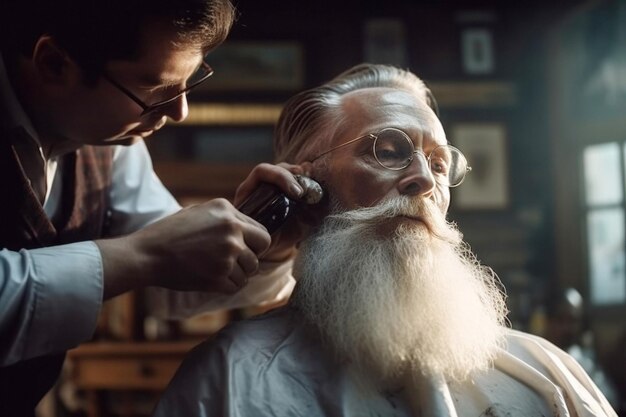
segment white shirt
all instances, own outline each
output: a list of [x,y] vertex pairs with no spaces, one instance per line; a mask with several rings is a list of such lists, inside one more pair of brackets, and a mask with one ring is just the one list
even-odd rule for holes
[[448,382],[442,377],[420,377],[395,389],[379,392],[365,391],[345,363],[339,363],[324,346],[315,329],[304,323],[302,316],[294,309],[284,308],[254,319],[231,323],[214,338],[198,346],[188,355],[157,405],[153,417],[255,417],[259,416],[356,417],[476,417],[481,416],[506,417],[617,417],[605,398],[573,358],[542,338],[511,330],[507,331],[506,348],[501,350],[492,369],[476,376],[470,382]]

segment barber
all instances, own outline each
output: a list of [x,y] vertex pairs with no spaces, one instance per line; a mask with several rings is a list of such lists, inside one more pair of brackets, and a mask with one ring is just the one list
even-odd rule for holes
[[[216,199],[183,210],[155,175],[144,141],[168,121],[181,122],[188,115],[187,93],[209,79],[213,71],[204,57],[227,37],[236,13],[228,0],[58,0],[3,0],[0,12],[0,189],[3,195],[0,207],[0,416],[33,415],[34,407],[58,378],[65,351],[92,337],[102,301],[131,290],[155,286],[171,290],[200,290],[208,308],[226,308],[288,296],[293,284],[285,263],[291,253],[292,242],[284,240],[273,245],[265,227],[241,213],[226,199]],[[259,164],[240,187],[236,198],[241,201],[261,182],[272,183],[297,200],[305,191],[292,174],[304,173],[296,166]],[[258,277],[257,285],[246,285]]]

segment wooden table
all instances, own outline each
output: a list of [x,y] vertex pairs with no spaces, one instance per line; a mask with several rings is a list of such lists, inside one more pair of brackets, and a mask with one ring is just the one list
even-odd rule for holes
[[[88,403],[88,416],[93,417],[99,417],[106,414],[106,407],[101,400],[101,393],[108,391],[131,392],[142,391],[154,392],[156,400],[158,395],[167,385],[175,373],[186,353],[200,341],[195,340],[180,342],[95,342],[84,344],[68,352],[68,358],[72,364],[72,379],[76,386],[87,393]],[[132,396],[128,395],[123,408],[122,415],[134,415]]]

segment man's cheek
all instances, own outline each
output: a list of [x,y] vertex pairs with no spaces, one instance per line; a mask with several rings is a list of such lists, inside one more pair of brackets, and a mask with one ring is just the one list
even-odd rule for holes
[[437,206],[439,207],[443,214],[446,214],[449,208],[450,202],[450,191],[448,187],[443,187],[435,193],[433,195],[434,200]]

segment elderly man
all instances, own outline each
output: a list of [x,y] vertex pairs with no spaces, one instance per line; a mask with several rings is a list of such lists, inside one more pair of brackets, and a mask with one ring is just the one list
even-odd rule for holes
[[607,401],[575,361],[545,340],[505,328],[505,299],[491,270],[480,265],[464,244],[458,230],[444,219],[450,200],[449,188],[461,184],[469,168],[461,151],[447,144],[445,134],[436,114],[434,100],[422,81],[410,72],[386,66],[359,65],[320,87],[298,94],[287,103],[276,130],[276,149],[279,160],[300,164],[303,170],[322,184],[328,195],[325,220],[301,243],[293,270],[298,283],[290,305],[257,318],[232,324],[213,339],[197,347],[186,360],[156,408],[156,416],[529,416],[616,416]]

